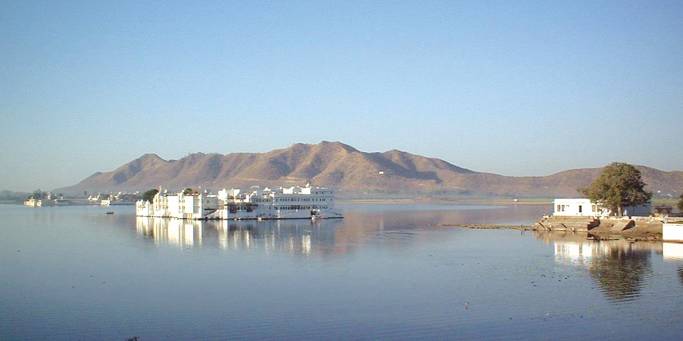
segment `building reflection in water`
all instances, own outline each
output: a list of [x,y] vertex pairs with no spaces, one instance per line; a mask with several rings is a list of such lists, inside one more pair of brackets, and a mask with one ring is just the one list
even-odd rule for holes
[[665,242],[662,243],[663,247],[663,259],[666,261],[683,261],[683,243],[677,243]]
[[158,244],[166,244],[184,247],[201,246],[203,234],[203,227],[201,222],[196,221],[172,219],[137,217],[136,220],[136,229],[139,235],[151,238]]
[[518,207],[452,206],[443,205],[423,210],[399,210],[392,207],[371,206],[356,210],[345,211],[343,219],[324,220],[316,222],[308,220],[225,221],[186,221],[174,219],[154,218],[136,218],[137,234],[147,237],[158,244],[167,244],[185,247],[216,247],[224,249],[259,250],[268,254],[282,252],[291,254],[330,257],[349,254],[369,243],[380,244],[385,248],[401,249],[438,238],[439,235],[419,232],[425,229],[436,229],[443,230],[444,226],[456,226],[460,224],[490,222],[508,222],[515,225],[526,217],[531,219],[546,211],[545,207],[522,206]]
[[[664,242],[663,245],[663,253],[662,251],[664,261],[668,262],[677,263],[683,263],[683,243],[678,243]],[[683,266],[679,266],[677,270],[678,276],[681,284],[683,287]]]
[[337,221],[326,221],[322,224],[305,220],[233,221],[204,221],[137,217],[136,222],[136,229],[138,234],[151,239],[157,244],[165,244],[183,247],[208,246],[215,246],[222,249],[254,250],[261,249],[268,254],[275,252],[284,252],[292,254],[308,255],[315,250],[322,252],[326,249],[332,249],[334,244],[334,228]]
[[653,253],[662,253],[662,243],[646,242],[631,243],[625,240],[613,240],[605,241],[589,240],[587,234],[566,232],[536,232],[537,238],[554,245],[554,253],[555,261],[559,263],[579,266],[587,269],[591,277],[599,286],[608,299],[618,301],[628,301],[638,297],[646,279],[652,275],[651,257]]

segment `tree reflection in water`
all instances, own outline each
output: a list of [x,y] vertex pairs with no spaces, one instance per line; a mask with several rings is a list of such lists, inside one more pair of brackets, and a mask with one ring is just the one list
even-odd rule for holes
[[652,274],[650,258],[653,251],[661,248],[661,244],[643,242],[639,243],[631,243],[623,240],[598,241],[589,239],[588,235],[584,233],[560,232],[537,232],[536,237],[547,243],[553,243],[555,247],[555,260],[559,263],[569,264],[586,268],[591,277],[599,286],[608,299],[618,301],[628,301],[638,297],[646,279]]
[[[619,301],[630,300],[638,297],[645,278],[652,273],[650,261],[651,251],[632,247],[632,243],[613,244],[601,249],[604,251],[595,258],[589,267],[589,272],[594,280],[599,284],[605,294],[611,299]],[[597,242],[601,244],[605,242]]]

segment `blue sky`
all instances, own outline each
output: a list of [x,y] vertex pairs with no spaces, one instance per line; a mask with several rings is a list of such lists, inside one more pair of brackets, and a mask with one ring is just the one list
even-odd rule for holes
[[469,169],[512,175],[543,175],[570,168],[601,166],[614,160],[643,164],[666,170],[683,169],[680,137],[683,115],[683,1],[471,1],[391,1],[295,1],[191,2],[0,1],[0,189],[28,190],[69,185],[97,171],[110,169],[150,151],[166,158],[179,158],[191,152],[256,152],[285,147],[297,142],[341,141],[366,151],[397,149],[440,158]]

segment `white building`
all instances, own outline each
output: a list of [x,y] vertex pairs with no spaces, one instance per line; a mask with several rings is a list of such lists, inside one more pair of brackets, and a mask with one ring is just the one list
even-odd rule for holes
[[332,212],[334,201],[334,193],[330,188],[306,186],[302,187],[296,186],[283,188],[283,187],[272,189],[267,187],[263,189],[254,188],[249,192],[243,192],[237,189],[219,191],[218,198],[222,201],[222,205],[212,218],[219,219],[298,219],[325,218],[336,218],[342,215]]
[[24,205],[30,207],[41,207],[42,205],[42,200],[33,198],[28,198],[28,199],[24,201]]
[[580,198],[574,198],[570,199],[555,199],[553,203],[554,207],[554,216],[585,216],[589,217],[606,215],[605,209],[594,203],[592,203],[590,199]]
[[683,223],[663,223],[663,231],[662,240],[664,241],[683,242]]
[[[567,198],[563,199],[555,199],[553,202],[554,211],[553,216],[583,217],[582,216],[588,217],[611,216],[612,214],[611,210],[598,203],[594,203],[590,199],[584,198]],[[651,205],[648,203],[641,205],[624,207],[622,213],[626,216],[649,216],[652,210]]]
[[217,196],[200,193],[183,194],[182,192],[174,194],[158,192],[151,203],[144,200],[140,200],[136,202],[136,215],[147,217],[162,217],[184,219],[205,219],[218,209],[218,201]]
[[150,217],[167,217],[183,219],[306,219],[317,218],[341,218],[340,214],[332,212],[334,201],[334,192],[328,188],[307,186],[303,187],[296,186],[292,187],[272,189],[268,188],[261,189],[257,187],[248,192],[243,192],[239,189],[221,190],[217,195],[205,194],[195,194],[185,195],[181,193],[174,194],[158,193],[151,203],[141,200],[136,203],[136,215]]

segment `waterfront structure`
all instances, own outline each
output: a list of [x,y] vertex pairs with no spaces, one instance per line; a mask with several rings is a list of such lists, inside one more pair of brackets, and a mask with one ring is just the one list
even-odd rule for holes
[[[603,217],[612,215],[611,210],[598,203],[593,203],[590,199],[584,198],[559,198],[553,200],[554,216],[581,217]],[[623,207],[624,216],[649,216],[652,210],[651,205],[648,203],[643,205]]]
[[555,216],[594,216],[603,215],[603,210],[596,204],[592,203],[590,199],[580,198],[573,198],[571,199],[555,199],[553,203]]
[[679,242],[683,242],[683,223],[664,223],[662,230],[662,240],[665,241]]
[[30,207],[42,207],[42,200],[33,198],[31,197],[24,201],[24,205]]
[[243,191],[239,189],[221,190],[216,195],[207,193],[175,193],[159,192],[150,203],[143,200],[136,202],[136,215],[147,217],[166,217],[182,219],[218,219],[222,220],[263,219],[306,219],[329,218],[341,218],[341,215],[332,211],[334,204],[334,194],[331,189],[307,185],[303,187],[297,186],[290,187],[268,188],[253,187],[248,191]]
[[139,196],[139,192],[131,193],[123,192],[114,193],[104,194],[100,193],[89,196],[87,200],[89,204],[98,205],[104,207],[108,207],[114,205],[133,205],[138,200]]
[[60,206],[66,206],[71,204],[70,200],[65,200],[62,195],[58,198],[53,198],[52,195],[47,195],[41,199],[33,198],[35,197],[30,197],[24,201],[24,205],[30,207],[39,207]]
[[136,215],[147,217],[159,217],[185,219],[207,219],[209,215],[215,212],[218,208],[218,200],[216,195],[211,195],[204,193],[168,193],[167,191],[161,192],[161,191],[154,196],[152,202],[141,200],[136,202]]

